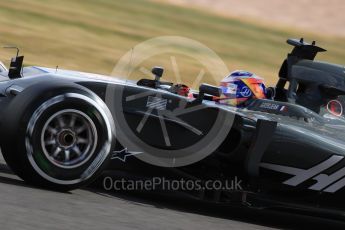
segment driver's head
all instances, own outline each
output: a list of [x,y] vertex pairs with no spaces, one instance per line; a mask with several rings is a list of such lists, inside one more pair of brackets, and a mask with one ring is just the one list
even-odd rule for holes
[[220,86],[222,90],[222,96],[219,101],[219,103],[224,104],[240,107],[245,106],[245,102],[251,99],[266,99],[266,88],[263,79],[259,77],[252,73],[245,71],[235,71],[221,81]]

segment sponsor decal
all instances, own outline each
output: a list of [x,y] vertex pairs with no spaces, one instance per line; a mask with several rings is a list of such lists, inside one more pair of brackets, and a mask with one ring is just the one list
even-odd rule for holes
[[282,112],[283,112],[287,111],[287,107],[286,106],[282,106],[280,110]]
[[261,104],[260,107],[260,108],[272,110],[276,110],[280,111],[280,105],[272,103],[266,102],[265,102]]
[[151,109],[164,110],[166,110],[167,104],[167,100],[165,99],[161,99],[163,98],[157,97],[149,96],[147,101],[147,105],[146,106]]
[[263,102],[259,107],[263,109],[273,110],[283,112],[287,111],[287,108],[288,107],[277,104],[269,102]]
[[244,97],[250,97],[252,94],[251,90],[246,86],[245,86],[241,89],[240,94]]
[[142,154],[142,152],[132,152],[127,150],[129,149],[125,148],[119,151],[113,151],[111,158],[113,160],[119,160],[123,162],[126,162],[127,158],[128,157],[140,154]]
[[237,85],[232,83],[229,83],[225,88],[223,92],[226,94],[236,94],[237,90]]
[[334,193],[341,189],[345,187],[345,167],[341,168],[335,172],[329,175],[323,172],[328,169],[334,166],[338,163],[344,159],[344,156],[334,155],[326,160],[308,169],[303,169],[292,167],[274,164],[266,163],[262,163],[259,165],[263,168],[283,173],[289,174],[294,176],[283,182],[283,184],[293,186],[297,186],[311,179],[311,180],[315,181],[308,189],[316,191],[321,191],[329,193]]

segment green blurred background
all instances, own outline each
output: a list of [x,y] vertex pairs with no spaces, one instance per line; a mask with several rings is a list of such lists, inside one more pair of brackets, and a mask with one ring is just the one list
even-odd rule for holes
[[[345,56],[345,38],[328,36],[290,28],[267,25],[246,20],[235,19],[215,14],[206,10],[188,8],[157,1],[135,0],[121,1],[107,0],[13,0],[8,1],[0,0],[0,46],[14,44],[21,48],[21,53],[25,55],[25,64],[52,67],[58,66],[64,69],[70,69],[103,74],[110,74],[118,60],[134,46],[153,37],[169,35],[186,37],[201,42],[216,52],[223,60],[230,70],[241,69],[252,71],[265,78],[268,83],[272,84],[276,81],[278,69],[286,55],[291,49],[285,42],[288,37],[304,37],[309,40],[317,40],[318,44],[328,49],[327,53],[320,55],[318,59],[344,64]],[[195,60],[189,60],[188,57],[175,55],[182,79],[186,83],[191,84],[200,71],[200,64]],[[147,70],[153,65],[162,65],[167,69],[165,79],[175,81],[170,54],[154,57],[143,64]],[[0,60],[6,63],[13,54],[14,50],[0,49]],[[138,71],[129,76],[134,79],[142,77],[143,73]],[[204,82],[215,83],[210,77],[209,73],[205,74]]]

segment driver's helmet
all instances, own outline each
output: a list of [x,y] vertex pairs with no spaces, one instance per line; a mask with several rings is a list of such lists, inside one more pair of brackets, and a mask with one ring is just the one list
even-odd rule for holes
[[221,81],[220,86],[222,90],[222,95],[219,99],[219,103],[234,106],[240,107],[244,107],[247,101],[251,99],[266,99],[266,88],[263,79],[254,74],[250,72],[239,70],[241,71],[235,71]]

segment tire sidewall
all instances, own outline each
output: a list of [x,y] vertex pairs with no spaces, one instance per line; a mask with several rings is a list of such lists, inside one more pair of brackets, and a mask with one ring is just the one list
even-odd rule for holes
[[[4,157],[6,161],[15,172],[26,181],[32,184],[51,188],[59,190],[68,190],[76,188],[89,183],[99,174],[109,161],[110,152],[113,147],[115,133],[112,118],[110,113],[103,101],[92,92],[85,88],[75,84],[48,84],[44,86],[35,87],[31,87],[25,90],[15,97],[6,110],[6,114],[4,117],[4,127],[7,131],[5,135],[2,135]],[[64,170],[57,167],[43,157],[41,143],[40,141],[42,128],[47,118],[59,110],[73,108],[85,113],[96,123],[98,136],[97,145],[95,150],[89,160],[79,167],[74,169]],[[45,103],[54,101],[47,108]]]

